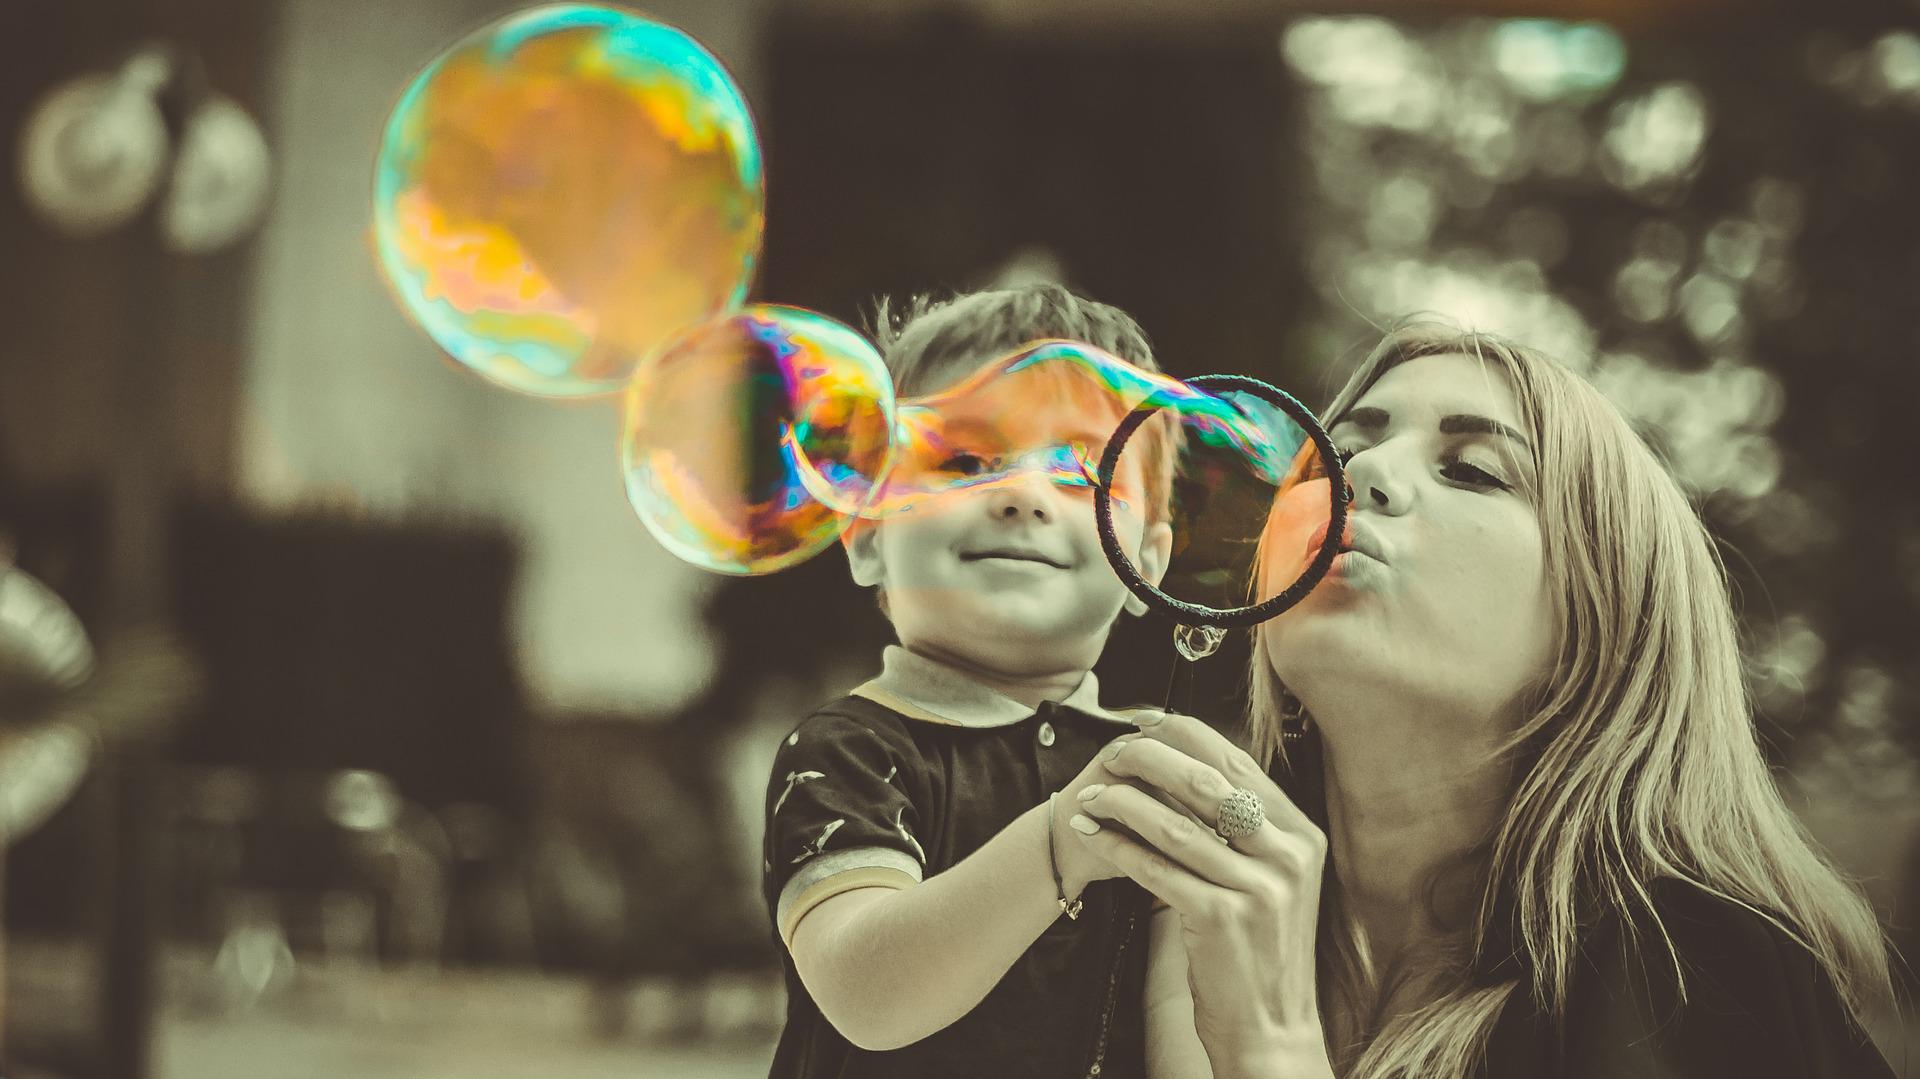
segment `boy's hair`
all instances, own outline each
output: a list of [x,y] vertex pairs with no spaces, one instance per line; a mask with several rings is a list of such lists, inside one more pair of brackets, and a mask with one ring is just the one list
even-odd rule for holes
[[[974,370],[1035,340],[1061,338],[1092,345],[1147,372],[1161,372],[1144,331],[1131,317],[1117,308],[1078,295],[1058,284],[1040,284],[964,294],[939,301],[921,293],[897,307],[883,297],[876,304],[873,333],[900,400],[925,395],[934,389],[934,379],[954,363],[969,363]],[[1145,517],[1148,525],[1170,519],[1172,488],[1182,432],[1172,415],[1162,412],[1143,425],[1128,442],[1128,454],[1140,454],[1147,491]],[[1091,447],[1097,455],[1105,446]]]

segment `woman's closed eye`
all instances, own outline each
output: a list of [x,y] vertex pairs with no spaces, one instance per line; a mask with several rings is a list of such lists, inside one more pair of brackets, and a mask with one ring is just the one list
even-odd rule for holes
[[1452,482],[1465,486],[1487,489],[1512,490],[1512,486],[1489,471],[1476,465],[1457,455],[1451,455],[1442,459],[1441,475]]

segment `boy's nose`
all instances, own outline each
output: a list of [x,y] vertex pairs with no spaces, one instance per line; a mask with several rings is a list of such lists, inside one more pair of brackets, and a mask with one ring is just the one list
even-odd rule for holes
[[1037,521],[1050,521],[1050,514],[1044,482],[1040,477],[1028,476],[988,492],[988,513],[994,518],[1009,521],[1030,516]]

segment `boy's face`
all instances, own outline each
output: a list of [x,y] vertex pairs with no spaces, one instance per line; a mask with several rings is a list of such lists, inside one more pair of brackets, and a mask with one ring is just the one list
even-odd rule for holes
[[[1122,605],[1136,605],[1103,554],[1097,531],[1091,486],[1062,483],[1037,470],[985,487],[951,490],[916,501],[912,509],[860,524],[846,542],[855,581],[885,587],[889,617],[902,644],[921,654],[1014,677],[1091,668]],[[1096,461],[1124,411],[1116,404],[1009,383],[985,392],[941,400],[937,421],[944,438],[935,451],[908,455],[895,469],[901,483],[924,491],[1058,445],[1080,445]],[[1122,544],[1146,580],[1159,582],[1172,542],[1168,524],[1144,524],[1144,483],[1140,454],[1127,452],[1115,481],[1114,523]],[[941,389],[970,375],[978,364],[950,364],[939,372],[933,384]]]

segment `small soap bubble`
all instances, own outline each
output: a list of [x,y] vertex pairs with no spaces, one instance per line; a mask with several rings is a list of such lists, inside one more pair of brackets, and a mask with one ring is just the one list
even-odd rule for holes
[[871,499],[893,460],[896,411],[890,379],[876,350],[852,328],[812,311],[772,305],[753,305],[688,330],[642,364],[629,389],[624,410],[622,461],[629,502],[648,529],[671,553],[702,568],[734,575],[765,574],[796,564],[830,545]]

